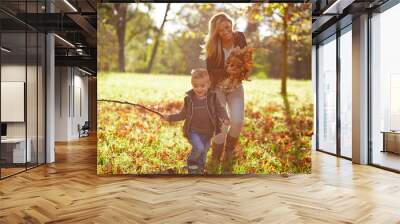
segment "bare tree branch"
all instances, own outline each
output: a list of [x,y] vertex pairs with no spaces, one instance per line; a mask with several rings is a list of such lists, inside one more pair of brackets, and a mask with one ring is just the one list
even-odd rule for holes
[[113,100],[105,99],[99,99],[96,101],[101,102],[106,102],[122,104],[129,105],[142,108],[143,109],[147,110],[160,116],[162,117],[165,115],[163,115],[159,112],[149,108],[140,104],[133,103],[126,101]]

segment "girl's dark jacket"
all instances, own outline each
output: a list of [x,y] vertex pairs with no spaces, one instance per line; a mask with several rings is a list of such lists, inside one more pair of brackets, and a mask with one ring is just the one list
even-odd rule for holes
[[[211,84],[211,88],[213,88],[220,82],[228,77],[228,74],[226,73],[224,60],[222,60],[219,64],[216,57],[216,55],[212,56],[211,56],[206,59],[207,68],[210,78]],[[236,31],[238,32],[234,32],[234,47],[240,46],[238,47],[243,48],[247,46],[246,37],[245,39],[244,33]],[[222,50],[222,58],[224,58],[224,53]]]
[[[208,90],[206,98],[207,108],[208,114],[213,127],[212,133],[208,133],[212,136],[220,133],[223,120],[228,120],[228,116],[226,110],[219,101],[216,94],[214,90]],[[187,94],[184,99],[184,104],[182,109],[179,113],[170,115],[166,119],[171,122],[184,120],[183,130],[184,136],[188,139],[193,113],[193,98],[195,97],[193,89],[185,93]]]

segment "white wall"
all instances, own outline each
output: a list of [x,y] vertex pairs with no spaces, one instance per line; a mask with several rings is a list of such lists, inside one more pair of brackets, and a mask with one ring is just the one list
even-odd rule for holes
[[[22,122],[6,122],[7,126],[7,137],[12,138],[23,138],[27,136],[31,143],[30,147],[32,152],[32,161],[35,162],[38,157],[40,163],[44,163],[44,144],[44,133],[45,135],[44,127],[45,123],[44,118],[44,91],[43,75],[41,67],[32,66],[28,65],[28,66],[17,64],[4,64],[1,66],[2,78],[2,82],[22,82],[26,83],[26,107],[22,106],[22,114],[26,109],[27,120]],[[1,110],[10,110],[12,109],[3,107]],[[7,96],[2,95],[2,98]],[[26,75],[27,77],[27,83],[26,80]],[[12,111],[7,111],[12,113]]]
[[83,76],[83,73],[75,68],[69,67],[56,67],[56,87],[55,100],[56,132],[55,141],[67,141],[79,138],[78,127],[78,123],[81,127],[88,118],[88,78]]
[[[32,66],[25,67],[25,65],[7,65],[2,65],[1,69],[2,73],[1,81],[5,82],[10,81],[26,82],[25,78],[26,74],[26,68],[28,73],[27,101],[27,109],[28,131],[29,131],[31,127],[36,131],[37,116],[36,111],[37,104],[36,85],[36,80],[32,76],[33,73],[36,78],[36,67]],[[25,122],[7,122],[7,133],[8,137],[25,137]],[[2,108],[2,110],[7,110],[7,108]],[[31,133],[28,133],[28,137],[32,137],[29,134]],[[36,138],[36,132],[35,133]]]
[[70,77],[68,74],[69,68],[65,67],[56,67],[55,70],[55,141],[68,141],[68,124],[69,110],[68,112],[69,106],[69,98],[68,93],[69,91]]
[[[18,81],[25,82],[25,76],[26,72],[25,69],[26,69],[25,65],[2,65],[1,68],[1,81]],[[10,122],[12,123],[7,123],[7,136],[10,137],[25,137],[25,123],[23,122]],[[1,108],[2,110],[6,110],[6,108]]]
[[87,77],[83,77],[81,72],[74,70],[74,80],[73,87],[74,85],[74,90],[73,94],[75,94],[76,95],[72,96],[74,100],[73,104],[74,106],[72,109],[72,115],[73,119],[71,121],[72,126],[71,124],[72,129],[70,134],[75,138],[79,138],[78,127],[78,123],[81,127],[83,125],[85,121],[88,121],[88,79]]

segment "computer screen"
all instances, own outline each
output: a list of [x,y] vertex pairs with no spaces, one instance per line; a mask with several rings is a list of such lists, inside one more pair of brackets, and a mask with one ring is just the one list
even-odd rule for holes
[[1,123],[1,136],[7,136],[7,124],[3,123]]

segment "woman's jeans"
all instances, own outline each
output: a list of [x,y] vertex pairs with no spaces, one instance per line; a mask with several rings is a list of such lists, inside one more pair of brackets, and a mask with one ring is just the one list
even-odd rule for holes
[[[241,85],[236,89],[231,92],[225,93],[217,88],[215,89],[218,99],[223,106],[227,106],[227,110],[230,121],[230,127],[228,133],[231,137],[238,138],[242,129],[244,120],[244,95],[243,86]],[[223,144],[225,140],[226,136],[225,135],[223,139],[218,139],[223,142],[218,142],[218,140],[215,140],[215,143],[219,144]]]
[[192,146],[192,150],[188,158],[188,165],[189,169],[194,166],[198,166],[199,170],[203,170],[206,162],[207,153],[210,147],[210,144],[211,136],[194,132],[195,131],[191,131],[190,130],[189,135],[190,142]]

